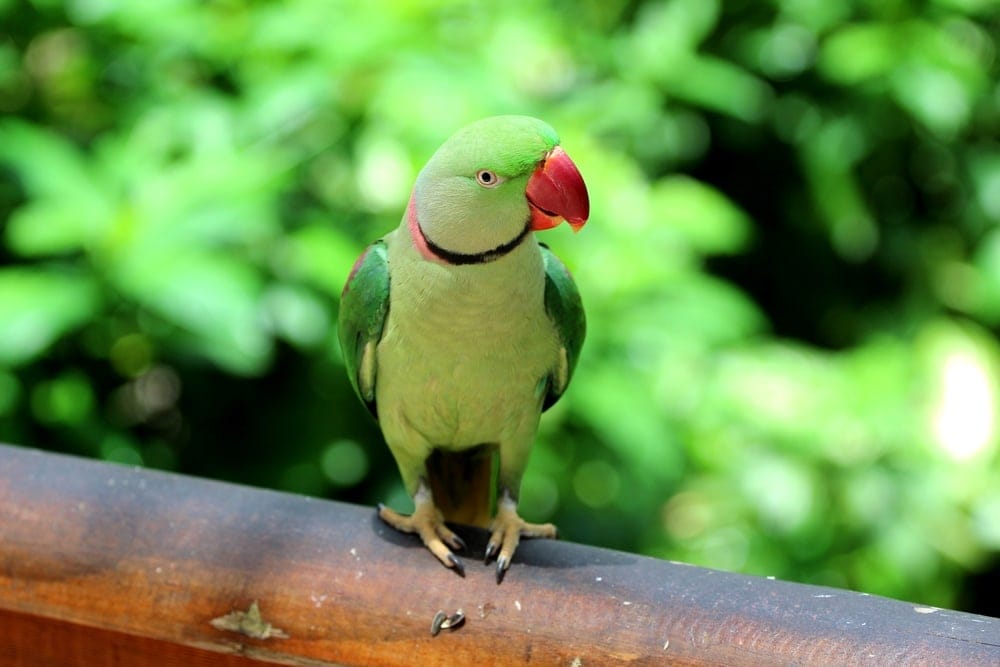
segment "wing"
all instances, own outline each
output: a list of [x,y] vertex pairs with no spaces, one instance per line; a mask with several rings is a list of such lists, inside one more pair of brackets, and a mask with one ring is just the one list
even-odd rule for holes
[[341,294],[338,322],[339,339],[346,368],[352,385],[359,397],[371,413],[377,419],[375,396],[376,368],[376,347],[381,337],[389,308],[389,295],[390,281],[387,251],[384,241],[380,240],[371,244],[355,263]]
[[555,328],[561,346],[559,360],[550,377],[543,403],[543,411],[554,405],[564,392],[569,383],[578,360],[585,336],[586,327],[585,316],[580,296],[572,277],[563,263],[543,244],[539,244],[544,261],[545,275],[545,288],[544,303],[546,311]]

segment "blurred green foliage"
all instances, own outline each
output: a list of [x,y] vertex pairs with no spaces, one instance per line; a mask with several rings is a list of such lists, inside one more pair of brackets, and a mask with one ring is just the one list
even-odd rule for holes
[[448,134],[478,116],[513,112],[537,115],[556,127],[591,188],[593,221],[576,237],[562,227],[545,238],[574,271],[588,310],[590,333],[573,387],[545,419],[524,486],[522,509],[531,520],[555,520],[568,538],[702,564],[1000,614],[979,585],[1000,570],[1000,345],[1000,95],[998,57],[1000,14],[996,0],[707,0],[462,3],[422,1],[0,0],[0,440],[356,501],[405,504],[393,462],[344,377],[335,332],[337,296],[363,245],[397,225],[416,171]]

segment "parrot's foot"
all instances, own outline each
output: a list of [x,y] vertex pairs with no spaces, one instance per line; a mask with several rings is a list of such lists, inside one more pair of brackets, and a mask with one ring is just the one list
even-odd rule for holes
[[496,555],[496,583],[501,583],[512,559],[521,537],[536,538],[558,538],[558,530],[552,523],[534,524],[526,522],[517,514],[516,505],[512,500],[505,498],[500,503],[497,513],[490,526],[491,537],[486,548],[485,557],[486,564]]
[[416,502],[414,514],[408,516],[399,513],[381,504],[378,507],[378,515],[385,523],[402,532],[418,534],[426,547],[435,555],[442,564],[464,577],[465,571],[462,561],[457,558],[449,548],[462,551],[466,546],[462,539],[447,527],[441,514],[431,501]]

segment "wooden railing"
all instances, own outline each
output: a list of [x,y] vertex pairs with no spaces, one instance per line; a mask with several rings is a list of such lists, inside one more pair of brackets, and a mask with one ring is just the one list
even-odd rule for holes
[[[558,665],[588,667],[595,665],[1000,665],[1000,620],[902,602],[865,594],[711,570],[565,542],[526,541],[502,585],[496,585],[492,568],[476,566],[475,557],[466,555],[467,574],[464,580],[439,565],[415,540],[383,526],[367,508],[0,445],[0,666],[179,665]],[[432,635],[432,621],[440,611],[454,621],[460,609],[465,621]],[[482,531],[462,531],[475,554],[483,552]]]

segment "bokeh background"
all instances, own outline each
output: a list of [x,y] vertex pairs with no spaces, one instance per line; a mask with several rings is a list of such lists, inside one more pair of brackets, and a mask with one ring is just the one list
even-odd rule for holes
[[995,615],[1000,556],[1000,84],[1000,9],[996,0],[710,0],[535,2],[140,0],[0,0],[0,441],[361,503],[408,507],[392,460],[347,383],[336,339],[337,301],[349,268],[366,243],[396,226],[419,166],[450,133],[468,121],[496,113],[528,113],[554,124],[591,187],[592,222],[577,236],[564,226],[544,237],[574,271],[588,311],[590,333],[569,394],[546,415],[524,486],[522,508],[528,519],[557,522],[565,538],[713,567],[848,588]]

